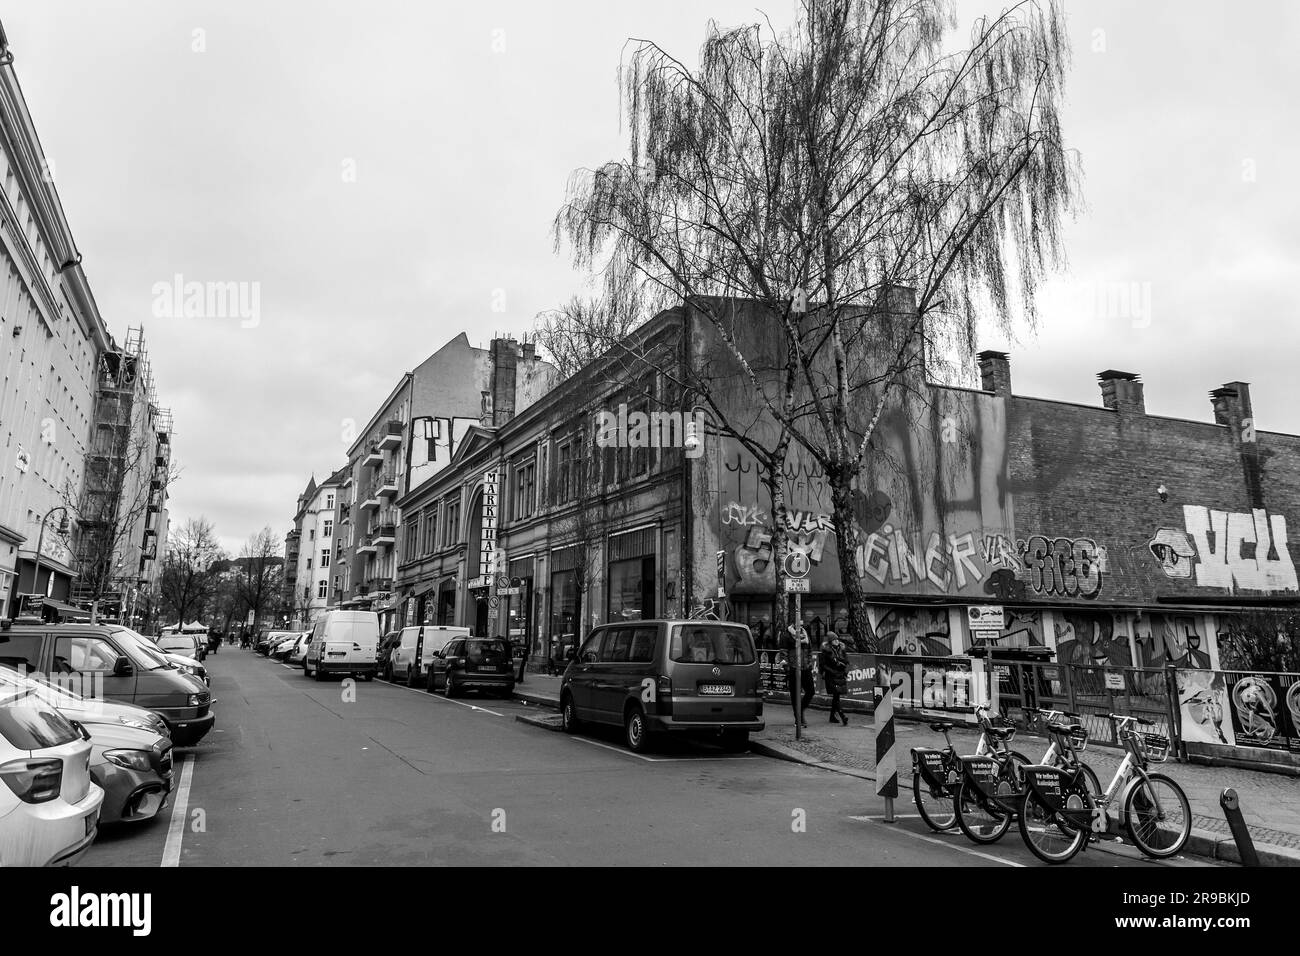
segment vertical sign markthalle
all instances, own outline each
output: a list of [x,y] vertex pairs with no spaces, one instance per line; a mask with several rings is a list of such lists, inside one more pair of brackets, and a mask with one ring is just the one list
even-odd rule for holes
[[[482,500],[480,558],[479,576],[486,579],[490,587],[496,562],[497,541],[496,537],[498,496],[500,471],[494,468],[484,474]],[[494,592],[490,588],[489,595]]]
[[789,550],[786,555],[784,563],[784,589],[786,593],[793,593],[795,602],[794,623],[789,629],[792,634],[795,652],[794,665],[794,685],[792,689],[792,705],[795,715],[795,739],[800,740],[803,721],[802,702],[802,638],[803,632],[801,598],[803,593],[810,593],[810,585],[807,575],[811,566],[806,552],[799,550]]

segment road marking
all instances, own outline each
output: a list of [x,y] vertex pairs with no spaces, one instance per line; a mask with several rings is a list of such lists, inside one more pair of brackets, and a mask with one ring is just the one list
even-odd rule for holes
[[285,663],[281,662],[276,662],[278,663],[283,667],[287,669],[292,669],[290,670],[296,669]]
[[506,716],[487,708],[448,698],[443,695],[433,694],[421,689],[392,683],[388,685],[400,690],[419,694],[424,697],[469,708],[474,711],[479,711],[500,717]]
[[[1002,858],[989,854],[904,829],[891,827],[891,832],[912,837],[939,846],[1011,867],[1024,868],[1025,864]],[[872,822],[882,827],[890,827],[890,825],[883,823],[880,818],[869,816],[850,816],[855,820]]]
[[180,783],[176,794],[160,867],[179,867],[184,831],[188,816],[188,803],[193,773],[194,757],[183,757],[178,758],[182,763]]

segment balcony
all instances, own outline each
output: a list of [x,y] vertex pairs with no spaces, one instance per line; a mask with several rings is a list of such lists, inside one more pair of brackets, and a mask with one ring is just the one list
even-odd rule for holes
[[377,547],[371,536],[365,536],[355,550],[357,554],[373,554],[377,553]]
[[393,497],[397,495],[399,490],[398,480],[395,471],[387,471],[376,481],[376,492],[379,497]]
[[373,442],[369,445],[366,455],[362,458],[362,465],[366,467],[378,467],[382,465],[384,461],[384,456],[377,443]]
[[395,449],[401,446],[404,435],[404,424],[396,420],[387,422],[384,432],[380,438],[377,447],[382,450],[388,450]]
[[395,544],[395,525],[391,523],[387,523],[379,526],[371,537],[372,542],[376,545],[380,546],[391,547]]
[[372,485],[362,492],[362,499],[359,506],[362,510],[374,509],[378,509],[382,503],[379,497],[376,485]]
[[390,591],[392,588],[393,579],[386,577],[371,577],[366,579],[367,583],[365,586],[368,590],[376,592]]
[[354,479],[350,470],[345,476],[340,487],[345,489],[352,486]]

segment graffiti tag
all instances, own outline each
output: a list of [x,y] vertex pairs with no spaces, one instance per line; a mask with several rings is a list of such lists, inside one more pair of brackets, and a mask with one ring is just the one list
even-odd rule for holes
[[1189,578],[1193,569],[1197,586],[1266,591],[1300,589],[1294,564],[1288,550],[1286,517],[1276,514],[1269,516],[1265,509],[1254,509],[1250,512],[1229,512],[1188,505],[1183,508],[1186,533],[1182,537],[1173,529],[1160,529],[1148,544],[1151,552],[1161,564],[1162,571],[1170,578]]

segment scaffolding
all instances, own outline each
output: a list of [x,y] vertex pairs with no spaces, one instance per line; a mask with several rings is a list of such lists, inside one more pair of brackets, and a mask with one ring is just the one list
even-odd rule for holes
[[[124,346],[107,349],[99,359],[91,440],[87,453],[75,555],[79,574],[71,596],[76,603],[92,600],[97,589],[101,601],[122,587],[137,585],[145,576],[148,564],[158,556],[158,523],[165,504],[170,461],[171,411],[159,408],[142,327],[130,327]],[[123,506],[133,511],[142,499],[147,503],[128,529],[121,526]]]

